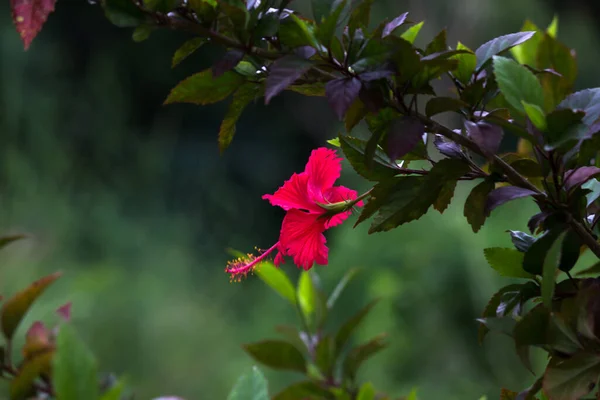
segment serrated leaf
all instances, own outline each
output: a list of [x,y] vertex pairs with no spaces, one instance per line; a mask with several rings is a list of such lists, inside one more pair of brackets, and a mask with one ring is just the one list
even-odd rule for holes
[[228,396],[226,400],[269,400],[268,389],[268,384],[262,372],[257,367],[253,367],[251,373],[242,375],[237,381]]
[[350,163],[357,173],[367,179],[373,181],[381,181],[395,176],[398,172],[396,167],[383,151],[377,149],[373,158],[373,164],[370,169],[366,164],[365,155],[367,142],[356,138],[340,135],[339,139],[342,150]]
[[544,97],[542,87],[534,74],[526,68],[512,60],[502,57],[494,56],[493,61],[494,73],[498,86],[506,101],[519,112],[525,113],[523,101],[541,108],[544,108]]
[[335,353],[336,357],[342,352],[344,347],[347,343],[349,339],[356,329],[361,323],[375,305],[377,304],[378,300],[373,300],[354,315],[343,324],[337,332],[334,339],[335,345]]
[[294,286],[285,273],[270,262],[264,262],[256,269],[256,273],[263,282],[265,283],[281,296],[295,306],[296,304],[296,294]]
[[[391,191],[386,201],[380,206],[379,211],[370,228],[368,233],[383,231],[387,231],[405,223],[418,219],[426,213],[431,205],[437,200],[441,190],[450,181],[456,181],[470,170],[470,166],[461,160],[449,159],[443,159],[434,165],[426,177],[422,180],[416,180],[408,181],[412,184],[407,187],[399,187]],[[369,209],[368,205],[363,211],[363,215]]]
[[204,105],[218,102],[226,98],[244,83],[244,78],[240,75],[234,72],[227,72],[220,76],[215,78],[212,73],[212,69],[208,69],[193,75],[180,82],[176,87],[172,89],[164,104],[181,103],[191,103],[199,105]]
[[243,345],[244,350],[257,361],[269,367],[277,369],[297,371],[302,373],[306,372],[306,363],[304,357],[297,348],[288,342],[277,340],[266,340],[258,342]]
[[99,394],[98,375],[98,367],[97,362],[93,355],[71,325],[67,324],[63,324],[60,328],[57,339],[57,345],[56,353],[53,360],[53,368],[52,381],[56,394],[56,398],[62,400],[97,399]]
[[465,126],[468,137],[475,142],[482,151],[487,154],[493,154],[497,152],[500,146],[503,136],[503,131],[501,127],[484,122],[479,122],[465,121]]
[[2,331],[5,337],[10,340],[13,336],[21,321],[33,303],[46,289],[46,288],[62,275],[60,271],[37,280],[25,289],[17,293],[5,302],[0,312],[0,318],[2,326]]
[[385,339],[388,336],[385,334],[381,334],[368,342],[352,349],[346,357],[343,364],[344,376],[348,376],[352,379],[355,377],[358,370],[363,363],[387,346]]
[[325,89],[327,98],[330,105],[338,119],[342,120],[347,111],[358,96],[362,85],[359,79],[353,77],[351,78],[340,78],[327,82]]
[[535,191],[514,186],[504,186],[491,191],[486,201],[485,208],[485,212],[486,216],[489,216],[491,212],[496,208],[506,203],[506,202],[526,197],[535,195],[537,193]]
[[442,186],[437,199],[433,202],[433,208],[439,212],[442,213],[448,208],[454,195],[455,190],[457,185],[457,181],[451,180]]
[[312,64],[310,61],[301,58],[293,55],[288,55],[277,60],[269,67],[269,74],[266,81],[265,98],[265,104],[269,103],[271,99],[291,85],[298,79],[308,71]]
[[480,70],[494,56],[503,52],[532,38],[535,32],[519,32],[498,37],[487,42],[478,48],[475,52],[477,60],[476,66],[476,70]]
[[253,101],[258,91],[258,86],[253,83],[246,83],[239,87],[234,94],[226,114],[220,126],[218,138],[219,148],[222,154],[228,147],[231,143],[236,132],[236,126],[237,122],[247,105]]
[[24,49],[27,50],[33,40],[41,30],[47,19],[50,13],[54,11],[55,4],[56,0],[11,0],[10,4],[13,22],[24,44]]
[[581,352],[566,360],[552,359],[551,360],[544,374],[543,387],[544,393],[552,400],[576,400],[589,393],[595,386],[600,375],[600,357],[595,354]]
[[465,202],[463,213],[475,233],[478,232],[483,225],[486,218],[485,205],[489,194],[495,186],[492,180],[484,180],[472,189]]
[[412,44],[415,40],[421,29],[425,21],[421,21],[408,29],[403,33],[402,33],[400,37],[405,40]]
[[500,248],[497,247],[493,248],[488,248],[484,249],[484,254],[487,261],[491,267],[503,276],[509,277],[530,279],[535,277],[533,275],[523,270],[522,263],[523,265],[523,253],[517,250],[509,248]]

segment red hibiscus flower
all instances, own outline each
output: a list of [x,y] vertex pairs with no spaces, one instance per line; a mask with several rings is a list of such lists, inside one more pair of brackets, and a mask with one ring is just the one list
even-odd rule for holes
[[304,171],[298,174],[294,174],[273,195],[267,194],[262,197],[273,205],[278,206],[287,211],[282,224],[279,241],[270,248],[257,257],[250,255],[231,262],[225,270],[234,278],[245,275],[274,251],[279,251],[273,262],[278,266],[284,262],[284,256],[291,256],[297,266],[308,270],[316,263],[324,266],[328,261],[328,251],[324,231],[341,223],[348,218],[354,205],[363,206],[362,200],[357,198],[357,192],[342,186],[333,186],[341,171],[341,158],[337,157],[335,149],[319,148],[312,151]]

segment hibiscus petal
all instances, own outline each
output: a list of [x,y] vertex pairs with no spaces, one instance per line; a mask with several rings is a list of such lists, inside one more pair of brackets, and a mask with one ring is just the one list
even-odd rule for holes
[[[335,203],[350,200],[356,199],[358,195],[356,191],[343,186],[336,186],[338,187],[333,187],[327,190],[324,195],[326,201],[330,203]],[[345,212],[337,214],[332,217],[327,221],[326,226],[327,229],[340,224],[344,221],[351,215],[351,210]],[[355,205],[361,207],[362,207],[364,202],[360,201]]]
[[292,256],[296,265],[306,270],[310,269],[314,263],[325,265],[328,261],[328,249],[325,244],[326,240],[324,234],[326,221],[318,215],[304,212],[293,209],[288,212],[283,220],[280,237],[280,245],[285,250],[285,254]]
[[284,185],[277,190],[273,195],[265,194],[262,198],[269,201],[274,206],[279,206],[285,210],[297,209],[301,209],[317,213],[322,213],[323,209],[309,199],[307,186],[308,184],[308,176],[305,172],[300,174],[293,174],[289,180],[285,181]]
[[306,166],[305,172],[308,176],[308,191],[314,201],[319,202],[323,202],[323,194],[326,190],[331,188],[335,182],[340,177],[341,169],[341,158],[337,157],[336,151],[322,147],[312,151]]

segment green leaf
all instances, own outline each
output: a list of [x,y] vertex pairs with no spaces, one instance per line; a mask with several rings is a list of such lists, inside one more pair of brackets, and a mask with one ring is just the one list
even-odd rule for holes
[[572,91],[577,74],[577,64],[574,53],[566,46],[547,34],[545,34],[539,45],[537,56],[537,64],[542,69],[550,69],[561,75],[551,74],[540,74],[540,80],[544,89],[545,103],[545,110],[548,111],[552,110]]
[[305,339],[308,339],[305,332],[300,332],[296,327],[288,325],[279,325],[274,329],[287,339],[288,342],[298,349],[301,353],[307,351],[308,344]]
[[[415,220],[423,216],[436,201],[444,187],[450,181],[456,181],[470,170],[470,166],[461,160],[451,159],[444,159],[435,164],[423,180],[409,180],[406,187],[402,181],[409,177],[397,179],[399,185],[390,190],[387,197],[380,206],[379,211],[370,228],[369,233],[387,231],[405,223]],[[367,210],[366,206],[363,214]]]
[[541,108],[544,106],[544,100],[542,88],[539,82],[533,73],[523,66],[520,65],[514,61],[503,57],[494,56],[493,60],[494,72],[499,89],[509,104],[517,110],[524,113],[523,101]]
[[284,272],[278,268],[271,262],[264,262],[255,270],[260,279],[285,299],[289,301],[292,305],[296,306],[296,298],[295,289],[292,283]]
[[556,229],[547,231],[534,242],[529,248],[525,254],[523,262],[523,268],[528,272],[535,275],[542,275],[545,257],[552,245],[561,232],[562,231]]
[[460,42],[458,42],[456,49],[459,50],[469,51],[471,53],[463,53],[454,55],[450,58],[457,60],[459,63],[457,69],[452,73],[458,80],[464,84],[467,84],[471,79],[477,63],[476,55],[466,46]]
[[98,379],[98,367],[97,362],[93,355],[71,325],[65,324],[60,327],[57,339],[57,349],[53,361],[53,368],[52,381],[56,394],[57,400],[68,400],[97,399],[99,390]]
[[330,15],[333,4],[333,0],[311,0],[311,6],[314,19],[317,23],[320,23],[326,19]]
[[537,129],[544,132],[547,128],[547,124],[545,115],[543,110],[539,106],[522,101],[522,105],[526,114]]
[[233,96],[232,101],[224,118],[220,126],[218,140],[221,153],[225,151],[231,143],[235,134],[237,122],[246,106],[255,99],[258,93],[260,93],[260,89],[255,83],[245,83],[237,89]]
[[306,318],[310,321],[317,308],[318,295],[317,290],[314,285],[313,280],[309,271],[302,271],[298,282],[297,295],[298,302],[300,309]]
[[357,396],[356,400],[374,400],[376,395],[376,391],[371,382],[366,382],[368,383],[363,384],[360,389]]
[[301,85],[293,85],[288,87],[287,89],[301,94],[307,96],[325,97],[325,84],[321,82],[317,83]]
[[334,138],[329,140],[327,140],[327,143],[335,147],[341,147],[341,145],[340,141],[338,137]]
[[153,26],[149,25],[141,25],[137,27],[136,27],[132,35],[132,38],[134,42],[140,42],[144,41],[148,39],[151,33],[155,28]]
[[576,276],[593,275],[600,275],[600,262],[598,262],[593,265],[581,271],[577,272]]
[[335,363],[335,345],[334,338],[330,335],[325,335],[319,339],[315,349],[315,356],[314,360],[316,365],[321,373],[325,376],[332,376]]
[[494,182],[486,179],[473,188],[466,200],[463,213],[475,233],[478,232],[483,225],[486,219],[485,206],[488,195],[495,187]]
[[475,53],[477,58],[476,69],[477,71],[484,67],[487,62],[492,59],[492,57],[501,53],[532,38],[535,32],[518,32],[520,33],[515,33],[498,37],[487,42],[478,48]]
[[350,32],[350,36],[352,37],[356,29],[362,29],[363,31],[367,29],[369,24],[370,19],[371,7],[374,0],[360,0],[357,5],[353,10],[351,14],[349,19],[348,26]]
[[576,232],[572,230],[568,230],[566,234],[562,245],[559,263],[559,269],[564,272],[568,272],[574,267],[578,260],[580,255],[580,249],[583,244],[579,236]]
[[167,13],[173,10],[177,6],[178,0],[144,0],[143,3],[145,7],[152,11],[156,12]]
[[32,394],[34,391],[34,382],[43,374],[47,375],[51,369],[52,358],[54,354],[53,350],[35,354],[32,358],[25,360],[19,369],[16,375],[10,382],[10,400],[21,400],[30,399]]
[[557,109],[548,114],[546,119],[548,128],[545,135],[547,141],[546,148],[550,147],[555,148],[563,145],[568,142],[584,138],[588,131],[588,129],[585,124],[581,122],[585,115],[583,111],[568,109],[565,108],[561,109]]
[[373,181],[379,181],[388,179],[394,177],[398,172],[396,166],[383,151],[378,148],[375,152],[373,165],[371,169],[366,165],[365,154],[367,142],[356,138],[340,135],[339,137],[341,148],[349,162],[357,173],[366,179]]
[[424,21],[422,21],[418,23],[409,28],[403,33],[399,36],[403,39],[407,41],[412,44],[415,40],[421,29],[424,23]]
[[267,382],[262,372],[256,367],[253,368],[251,373],[242,375],[237,381],[228,396],[226,400],[269,400],[268,389]]
[[25,289],[17,293],[6,301],[0,311],[0,319],[4,336],[9,340],[12,338],[21,321],[37,298],[55,281],[63,274],[61,272],[57,272],[37,280]]
[[316,383],[308,380],[295,383],[289,386],[274,396],[272,400],[312,400],[333,399],[333,395],[327,390],[323,388]]
[[487,261],[493,269],[495,269],[500,275],[508,277],[533,279],[535,276],[523,270],[522,266],[524,254],[517,250],[509,248],[500,248],[496,247],[494,248],[488,248],[484,249],[484,254]]
[[294,346],[288,342],[277,340],[264,340],[264,341],[243,345],[244,350],[257,361],[267,366],[275,369],[290,370],[306,373],[306,366],[304,357],[300,351]]
[[342,278],[338,283],[330,295],[327,301],[327,308],[332,309],[336,302],[339,297],[350,281],[355,277],[359,270],[356,268],[352,268],[346,272]]
[[546,395],[553,400],[577,400],[589,393],[595,386],[600,375],[600,358],[597,354],[581,352],[564,361],[559,358],[552,358],[544,374],[543,389]]
[[314,26],[297,17],[295,14],[291,14],[290,16],[282,21],[279,32],[279,38],[282,44],[290,48],[294,48],[304,46],[310,46],[318,49],[319,47],[318,41],[314,32]]
[[445,29],[438,33],[434,38],[427,46],[425,50],[425,55],[430,55],[436,53],[443,52],[448,50],[447,41],[447,35]]
[[206,39],[198,37],[189,40],[182,44],[176,51],[173,56],[172,61],[172,68],[176,67],[179,64],[185,59],[199,49],[202,45],[206,43]]
[[199,105],[204,105],[218,102],[226,98],[244,83],[244,78],[235,72],[229,71],[224,73],[218,77],[214,77],[211,68],[191,76],[182,81],[171,91],[164,104],[181,103],[191,103]]
[[543,35],[538,27],[529,20],[526,20],[521,30],[523,32],[535,32],[531,39],[519,45],[515,46],[510,49],[511,53],[517,62],[521,64],[526,64],[533,67],[537,67],[537,53],[539,44]]
[[344,376],[350,377],[350,379],[354,379],[358,370],[363,363],[387,346],[385,339],[387,335],[385,334],[381,334],[364,344],[353,348],[347,356],[343,364]]
[[[327,47],[331,47],[331,42],[334,35],[339,22],[341,13],[344,9],[347,3],[347,0],[340,1],[332,12],[326,16],[322,24],[318,27],[316,35],[319,41]],[[313,2],[324,2],[332,3],[327,0],[313,0]]]
[[135,27],[143,23],[145,19],[143,13],[135,4],[128,0],[102,0],[101,4],[103,6],[105,15],[110,22],[119,27]]
[[10,235],[0,236],[0,249],[1,249],[14,242],[20,240],[25,239],[27,236],[23,234],[13,234],[15,235]]
[[341,353],[344,347],[348,341],[350,337],[375,305],[378,300],[373,300],[357,313],[345,322],[335,335],[335,353],[337,357]]
[[463,108],[468,107],[468,104],[463,101],[459,99],[448,97],[434,97],[427,102],[425,111],[427,116],[429,117],[445,112],[458,112]]
[[555,15],[552,20],[550,24],[547,28],[546,31],[552,38],[556,38],[557,37],[558,27],[558,15]]
[[125,389],[125,382],[122,380],[115,384],[103,394],[100,398],[100,400],[121,400],[123,392]]
[[556,273],[558,269],[561,253],[561,249],[565,235],[565,233],[561,233],[559,237],[554,241],[544,258],[542,280],[542,299],[545,306],[550,309],[552,306],[552,300],[556,283]]
[[356,99],[352,104],[346,113],[344,117],[344,124],[347,132],[350,133],[352,129],[362,121],[368,113],[368,111],[364,103],[360,99]]

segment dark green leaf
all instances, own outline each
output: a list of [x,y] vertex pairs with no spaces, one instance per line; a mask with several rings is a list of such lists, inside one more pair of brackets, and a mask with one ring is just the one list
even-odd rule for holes
[[387,335],[381,334],[368,342],[352,349],[344,361],[343,367],[345,376],[349,376],[352,380],[355,376],[360,366],[367,360],[383,349],[387,346],[385,339]]
[[251,102],[252,102],[259,91],[259,87],[253,83],[245,83],[234,93],[232,101],[226,114],[221,124],[218,137],[219,147],[221,153],[225,151],[231,143],[235,134],[237,122],[246,106]]
[[271,262],[264,262],[256,269],[256,273],[259,277],[265,283],[294,306],[296,305],[296,293],[293,285],[285,273]]
[[569,141],[572,141],[584,138],[588,132],[587,126],[581,122],[585,115],[583,111],[579,110],[563,109],[556,109],[549,114],[546,118],[548,128],[546,132],[547,141],[548,143],[546,147],[558,147]]
[[[11,400],[24,400],[32,398],[31,396],[35,394],[34,385],[36,380],[43,374],[47,375],[51,369],[51,364],[54,353],[53,351],[46,351],[41,353],[38,353],[31,358],[23,362],[18,371],[15,377],[11,379],[9,392]],[[65,400],[74,400],[75,398],[71,397],[69,398],[65,398]]]
[[356,138],[339,135],[341,147],[346,157],[356,172],[368,180],[379,181],[393,177],[398,173],[397,169],[393,163],[382,150],[377,149],[373,158],[374,162],[372,168],[368,168],[365,161],[366,142]]
[[303,46],[310,46],[315,48],[319,47],[317,39],[314,32],[314,26],[297,17],[295,14],[290,14],[290,16],[282,21],[279,30],[279,38],[282,44],[290,48],[295,48]]
[[355,126],[363,120],[366,115],[367,115],[368,111],[364,104],[360,99],[356,99],[350,107],[346,113],[344,120],[344,124],[347,132],[349,133]]
[[256,367],[253,368],[251,373],[242,375],[236,382],[233,388],[229,394],[226,400],[269,400],[268,389],[267,382],[262,372]]
[[577,353],[571,358],[564,360],[552,358],[544,374],[543,387],[544,392],[551,400],[576,400],[589,393],[595,386],[600,375],[600,357],[594,353]]
[[532,279],[534,276],[523,270],[523,253],[517,250],[509,248],[500,248],[496,247],[494,248],[488,248],[484,249],[484,254],[487,261],[493,269],[495,269],[501,276],[520,278],[525,278]]
[[330,15],[333,4],[333,0],[311,0],[311,4],[314,20],[318,23],[320,23]]
[[513,331],[516,324],[516,320],[512,317],[490,317],[486,318],[480,318],[476,320],[484,325],[488,331],[498,332],[510,336],[512,336]]
[[308,71],[312,64],[310,61],[301,58],[293,55],[288,55],[277,60],[269,67],[269,74],[266,81],[265,96],[265,104],[268,104],[271,99],[291,85],[298,79]]
[[335,353],[336,357],[340,354],[351,336],[364,319],[375,305],[378,300],[373,300],[357,313],[344,323],[338,331],[335,336]]
[[21,321],[26,314],[33,303],[46,289],[49,286],[61,276],[62,272],[57,272],[40,279],[31,284],[30,286],[14,295],[5,302],[0,312],[0,318],[2,327],[2,331],[5,337],[10,340],[13,336]]
[[558,268],[565,234],[561,233],[559,237],[554,241],[548,251],[544,256],[542,280],[542,298],[545,306],[550,309],[552,305],[552,300],[556,283],[556,275]]
[[331,14],[328,14],[322,24],[318,27],[317,31],[316,36],[321,43],[323,43],[326,47],[330,47],[332,41],[332,37],[334,36],[340,17],[341,13],[344,9],[347,3],[347,0],[343,0],[336,4],[335,8]]
[[433,204],[433,208],[439,212],[442,213],[448,208],[454,195],[455,190],[457,185],[457,181],[452,180],[444,184],[441,189],[439,193],[438,197]]
[[476,70],[480,70],[494,56],[503,52],[532,38],[535,32],[518,32],[520,33],[515,33],[498,37],[487,42],[478,48],[475,53],[477,58]]
[[327,390],[318,385],[317,383],[308,380],[295,383],[284,389],[273,397],[272,400],[317,400],[334,399],[333,395]]
[[279,325],[274,329],[287,339],[288,342],[301,352],[306,352],[309,346],[313,347],[308,341],[308,337],[305,332],[300,332],[296,327],[288,325]]
[[298,371],[304,373],[306,370],[305,360],[302,354],[295,346],[287,342],[276,340],[264,340],[264,341],[243,345],[245,351],[257,361],[271,368],[278,369]]
[[488,195],[495,187],[494,182],[486,179],[473,188],[466,200],[463,213],[475,233],[478,232],[485,222],[486,217],[485,206]]
[[438,33],[434,38],[427,46],[425,50],[425,54],[428,55],[441,52],[448,50],[446,30],[445,29]]
[[0,249],[1,249],[14,242],[20,240],[27,238],[27,236],[23,234],[16,234],[12,235],[8,235],[0,236]]
[[206,39],[198,37],[199,38],[194,38],[187,41],[178,49],[176,51],[173,56],[172,61],[172,68],[176,67],[180,63],[189,56],[202,46],[206,41]]
[[493,62],[494,68],[494,74],[499,88],[504,97],[509,104],[521,113],[525,113],[523,101],[541,108],[544,108],[544,99],[542,87],[534,74],[526,68],[512,60],[502,57],[494,56]]
[[469,105],[463,101],[459,99],[447,97],[434,97],[428,101],[426,105],[426,115],[429,117],[445,112],[457,112]]
[[544,34],[539,45],[537,55],[537,63],[539,68],[544,69],[550,69],[557,72],[560,76],[545,74],[540,77],[544,91],[546,101],[545,105],[547,110],[551,110],[559,104],[572,89],[577,75],[577,63],[573,52],[566,46],[548,34]]
[[579,235],[572,230],[568,230],[565,237],[563,242],[560,256],[559,267],[560,271],[568,272],[574,267],[578,260],[580,255],[580,249],[583,244]]
[[147,40],[152,32],[155,28],[153,26],[149,25],[139,25],[139,26],[135,28],[133,34],[132,33],[132,38],[134,42],[141,42]]
[[381,209],[381,207],[391,201],[404,201],[404,204],[408,204],[410,200],[417,196],[422,187],[424,181],[424,177],[418,176],[407,176],[407,177],[385,180],[379,183],[374,187],[368,202],[365,206],[356,223],[355,226],[369,218]]
[[102,6],[103,6],[105,15],[110,22],[119,27],[135,27],[143,23],[145,19],[143,13],[135,4],[128,0],[102,0]]
[[562,231],[560,229],[548,230],[533,243],[525,254],[523,262],[523,268],[529,273],[537,275],[542,275],[544,263],[544,260],[550,248]]
[[335,351],[335,342],[333,336],[327,335],[320,338],[315,350],[315,363],[321,372],[325,376],[332,376],[336,358]]
[[181,103],[191,103],[199,105],[204,105],[218,102],[226,98],[244,83],[244,78],[240,75],[234,72],[227,72],[217,78],[213,77],[212,70],[208,69],[196,74],[195,74],[180,82],[171,92],[163,104]]
[[[425,178],[421,181],[409,181],[410,185],[406,187],[402,184],[398,187],[391,190],[387,199],[379,209],[379,212],[370,228],[369,233],[389,230],[403,224],[419,218],[426,213],[429,208],[438,198],[441,190],[449,181],[456,181],[470,170],[470,166],[461,160],[449,159],[443,159],[434,165]],[[363,214],[367,209],[366,207]]]
[[57,399],[66,400],[97,399],[99,390],[98,379],[98,367],[97,362],[93,355],[71,325],[63,324],[60,329],[57,339],[57,348],[56,353],[53,359],[53,366],[52,381]]
[[348,28],[352,37],[354,34],[355,30],[359,29],[366,30],[368,27],[370,20],[371,7],[374,0],[360,0],[358,6],[355,7],[350,16],[348,24]]
[[581,271],[580,271],[576,274],[577,276],[590,275],[600,275],[600,262],[598,262],[591,266]]
[[165,13],[165,14],[173,10],[177,6],[178,0],[144,0],[143,3],[149,10],[157,12]]
[[325,88],[325,84],[319,82],[317,83],[308,84],[300,85],[293,85],[288,87],[289,90],[299,93],[306,96],[310,96],[323,97],[326,95]]

